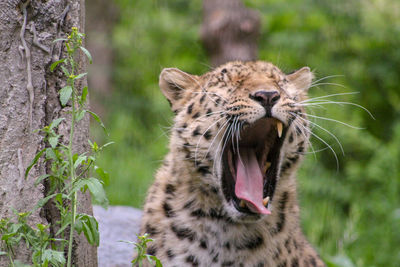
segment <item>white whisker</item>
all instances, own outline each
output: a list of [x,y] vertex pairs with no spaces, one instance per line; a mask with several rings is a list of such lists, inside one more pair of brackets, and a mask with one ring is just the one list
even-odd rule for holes
[[320,83],[316,84],[312,84],[309,88],[316,87],[322,85],[332,85],[337,86],[347,89],[349,89],[345,86],[340,84],[334,83]]
[[240,130],[239,128],[236,132],[236,136],[237,152],[239,160],[242,164],[243,165],[244,165],[242,160],[241,157],[239,149],[240,132]]
[[326,147],[321,149],[315,150],[314,150],[311,152],[296,152],[296,153],[304,155],[310,154],[314,154],[314,158],[316,155],[316,153],[324,151],[328,149],[328,147]]
[[334,96],[349,95],[358,94],[359,92],[355,91],[357,92],[353,92],[339,93],[333,94],[322,96],[317,97],[313,98],[310,98],[300,102],[298,103],[303,103],[312,101],[318,99],[326,98]]
[[[344,151],[342,144],[340,142],[336,136],[332,133],[323,127],[319,125],[318,124],[306,119],[299,116],[300,119],[304,121],[308,122],[312,124],[326,132],[335,139],[337,143],[338,143],[343,155],[345,154]],[[316,116],[311,116],[314,117],[318,117]],[[307,115],[310,116],[312,115]],[[303,112],[302,114],[304,114]]]
[[310,117],[311,117],[324,120],[336,122],[342,124],[351,128],[361,130],[366,128],[361,128],[345,123],[341,121],[329,118],[317,116],[304,113],[299,113]]
[[[231,138],[233,149],[233,153],[237,153],[235,151],[234,141],[235,131],[235,127],[236,126],[232,127],[232,133]],[[238,118],[237,116],[234,120],[233,126],[234,125],[237,123],[238,119]]]
[[[201,85],[198,80],[193,78],[194,77],[189,76],[189,78],[197,84],[202,91],[203,92],[196,92],[199,93],[205,93],[208,98],[215,104],[217,105],[217,104],[213,98],[209,96],[207,91],[206,88]],[[206,83],[208,84],[210,82],[211,78],[211,75],[210,77]],[[196,93],[195,91],[194,93]]]
[[[205,154],[204,159],[203,157],[203,161],[206,156],[210,151],[211,147],[212,147],[214,142],[218,136],[221,131],[222,130],[223,130],[225,126],[229,123],[229,120],[225,121],[214,137],[206,153]],[[224,134],[225,136],[225,132],[226,132],[225,130]]]
[[338,77],[342,77],[346,75],[329,75],[331,76],[327,76],[319,79],[313,82],[312,85],[317,83],[323,80],[325,80],[329,78]]
[[[215,153],[218,155],[219,153],[219,160],[218,164],[215,160],[213,167],[213,172],[214,174],[216,162],[218,167],[219,165],[220,167],[222,160],[223,154],[225,147],[232,132],[231,130],[232,128],[232,124],[230,124],[228,129],[225,132],[221,139],[219,144],[217,148],[218,153]],[[221,150],[219,150],[220,145],[222,141],[224,142],[223,146]],[[225,138],[225,135],[228,131],[228,134]]]
[[202,138],[207,131],[216,124],[223,119],[225,118],[221,118],[219,119],[210,125],[203,133],[199,138],[197,144],[196,143],[195,156],[195,162],[197,162],[197,157],[198,147]]
[[319,102],[303,104],[295,104],[295,106],[306,106],[318,104],[318,105],[329,104],[335,104],[352,105],[360,108],[367,112],[370,116],[371,118],[375,120],[375,118],[369,110],[362,106],[351,102],[335,101],[325,101],[323,102]]
[[[313,146],[312,144],[303,131],[301,131],[302,134],[304,138],[308,143],[309,144],[312,151],[314,155],[315,160],[316,158],[315,151]],[[299,121],[294,120],[293,122],[297,127],[305,129],[305,125],[304,127]],[[296,143],[298,143],[297,136],[297,134],[295,134],[296,139]]]
[[306,130],[312,135],[325,144],[332,152],[335,158],[337,166],[337,171],[339,171],[339,161],[337,155],[332,147],[325,141],[320,137],[314,133],[310,130],[306,128],[303,128]]
[[191,92],[193,94],[202,94],[213,95],[217,96],[226,101],[227,101],[227,99],[220,95],[214,92],[211,92],[204,90],[201,91]]
[[220,114],[227,114],[226,110],[222,110],[218,111],[207,113],[195,119],[192,123],[197,121],[205,117],[209,117],[213,115]]

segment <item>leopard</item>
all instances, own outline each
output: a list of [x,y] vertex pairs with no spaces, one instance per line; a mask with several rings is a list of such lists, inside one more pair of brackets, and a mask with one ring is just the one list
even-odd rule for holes
[[139,234],[147,234],[153,241],[148,244],[146,253],[158,258],[164,266],[230,266],[279,267],[326,266],[322,259],[303,234],[300,223],[300,211],[298,201],[296,172],[310,144],[311,131],[302,102],[307,100],[307,93],[315,76],[309,67],[303,67],[287,75],[272,63],[263,61],[232,61],[215,68],[202,75],[194,75],[175,68],[163,68],[159,78],[159,87],[169,103],[174,114],[167,154],[156,174],[154,182],[150,187],[145,201]]

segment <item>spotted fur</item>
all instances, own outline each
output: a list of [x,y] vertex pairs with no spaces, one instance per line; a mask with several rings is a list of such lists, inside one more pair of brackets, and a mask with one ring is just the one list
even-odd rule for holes
[[[160,86],[176,116],[170,139],[169,152],[157,173],[155,182],[149,190],[144,209],[141,233],[147,232],[156,241],[148,248],[147,253],[156,255],[165,266],[325,266],[314,249],[310,245],[303,235],[299,223],[299,208],[297,199],[295,172],[307,148],[310,131],[300,118],[305,111],[294,104],[306,99],[307,92],[313,77],[308,68],[303,68],[292,74],[286,75],[271,63],[258,61],[256,62],[230,62],[201,76],[190,75],[177,69],[164,69],[160,76]],[[238,127],[244,127],[265,116],[272,116],[283,122],[288,128],[280,154],[279,175],[272,203],[272,214],[252,217],[238,211],[223,196],[221,181],[221,152],[228,134],[226,130],[230,124],[236,123]],[[261,105],[249,97],[254,91],[259,90],[277,90],[280,94],[280,99],[269,112]]]

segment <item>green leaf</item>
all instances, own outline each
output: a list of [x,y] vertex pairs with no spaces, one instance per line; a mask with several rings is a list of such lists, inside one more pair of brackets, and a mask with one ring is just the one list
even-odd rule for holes
[[[22,262],[18,260],[15,260],[14,262],[14,266],[17,267],[32,267],[31,265],[25,264]],[[45,267],[44,265],[43,267]]]
[[108,206],[108,200],[105,193],[102,183],[97,179],[93,177],[90,178],[82,179],[81,179],[76,182],[72,190],[71,189],[71,194],[74,192],[78,191],[80,189],[82,190],[89,189],[94,201],[105,208]]
[[58,140],[59,136],[58,135],[56,136],[50,137],[49,136],[48,141],[52,148],[56,148],[57,144],[58,144]]
[[81,155],[75,160],[74,165],[75,170],[83,161],[86,161],[87,157],[88,156],[82,155]]
[[55,200],[59,202],[61,205],[63,203],[62,198],[63,197],[62,194],[58,194],[55,196]]
[[103,185],[98,179],[92,177],[87,179],[88,181],[87,185],[90,192],[91,192],[92,196],[94,199],[94,201],[105,208],[108,206],[108,200],[106,196],[106,194],[104,190]]
[[46,197],[39,200],[35,206],[34,209],[35,210],[44,206],[49,200],[57,195],[57,193],[53,193],[55,194],[52,194]]
[[98,223],[96,219],[92,216],[87,214],[78,214],[75,221],[79,223],[75,224],[75,229],[79,235],[83,230],[85,236],[87,240],[91,245],[95,245],[98,246],[99,244],[99,236]]
[[[66,222],[65,220],[63,224],[60,228],[55,235],[56,236],[60,235],[70,224],[71,223],[70,216],[68,216]],[[75,226],[76,228],[76,223]]]
[[101,148],[102,149],[110,145],[116,143],[112,141],[110,142],[109,142],[103,145]]
[[74,81],[76,79],[79,79],[87,75],[87,73],[82,73],[74,77]]
[[42,260],[47,261],[54,264],[56,266],[60,265],[64,265],[66,261],[65,260],[63,251],[57,251],[49,249],[45,249],[42,256]]
[[75,118],[78,123],[82,118],[83,118],[86,113],[86,110],[82,110],[77,113]]
[[101,151],[108,146],[115,143],[116,142],[109,142],[100,147],[98,146],[96,142],[95,141],[92,145],[92,143],[89,139],[88,141],[91,147],[94,152],[98,152]]
[[55,42],[63,41],[67,41],[67,39],[65,38],[57,38],[59,39],[56,39],[52,42],[56,43]]
[[1,238],[3,241],[7,242],[10,238],[11,237],[15,236],[17,234],[16,232],[12,232],[14,233],[3,234]]
[[51,71],[55,71],[54,70],[57,66],[59,64],[64,62],[65,60],[66,59],[61,59],[57,61],[56,61],[51,64],[50,69]]
[[35,186],[39,185],[41,181],[51,176],[50,174],[45,174],[40,176],[36,179],[36,180],[34,184]]
[[89,139],[88,141],[91,147],[94,152],[98,152],[99,148],[97,143],[96,142],[92,143]]
[[49,126],[49,129],[57,128],[60,123],[64,120],[66,119],[64,118],[58,118],[54,120],[53,120]]
[[74,162],[78,159],[79,155],[80,154],[75,153],[75,155],[74,153],[72,157],[73,161]]
[[103,129],[106,134],[108,135],[108,133],[105,126],[97,114],[91,111],[87,110],[87,112],[89,112],[92,116],[100,125]]
[[83,105],[86,101],[87,96],[88,92],[88,88],[86,85],[82,90],[82,96],[81,94],[80,104]]
[[109,176],[108,172],[105,171],[101,168],[97,166],[94,166],[94,169],[99,176],[103,181],[105,185],[108,185],[109,183]]
[[37,162],[43,153],[46,149],[42,149],[41,151],[36,154],[34,158],[30,164],[27,168],[25,172],[25,179],[26,179],[29,173],[29,172],[31,169]]
[[62,65],[60,66],[65,76],[69,77],[70,75],[69,71]]
[[76,218],[74,228],[79,235],[81,233],[83,229],[83,225],[80,217],[80,214],[78,214]]
[[60,95],[60,101],[63,107],[64,106],[65,106],[69,99],[70,99],[72,92],[72,87],[70,86],[65,86],[64,88],[60,89],[59,93]]
[[151,261],[153,261],[157,264],[154,266],[158,267],[162,267],[161,261],[155,256],[151,255],[147,255],[146,253],[147,259],[148,257],[149,262],[154,263]]
[[92,57],[89,51],[85,48],[81,46],[80,48],[85,54],[89,60],[89,63],[92,64]]
[[95,245],[98,246],[99,242],[96,242],[96,233],[91,229],[91,225],[86,222],[84,222],[83,224],[82,222],[83,229],[82,227],[85,236],[87,240],[91,245]]
[[41,231],[42,232],[50,226],[48,225],[44,225],[40,223],[39,223],[36,225],[40,232]]
[[57,156],[52,148],[46,148],[46,159],[48,159],[57,160]]

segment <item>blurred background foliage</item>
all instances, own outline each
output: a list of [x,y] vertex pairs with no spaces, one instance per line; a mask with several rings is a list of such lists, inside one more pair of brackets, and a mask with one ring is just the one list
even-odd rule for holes
[[[325,98],[332,101],[357,103],[372,112],[374,119],[364,110],[354,105],[329,103],[307,109],[310,114],[334,119],[363,129],[355,129],[337,122],[318,119],[311,119],[335,135],[345,150],[343,155],[334,137],[317,126],[312,131],[331,146],[337,155],[337,163],[333,152],[317,138],[312,139],[313,149],[320,152],[308,154],[298,176],[303,226],[306,235],[330,266],[400,266],[400,0],[302,0],[245,0],[246,5],[260,12],[262,21],[262,31],[259,43],[259,58],[274,63],[286,73],[306,65],[314,70],[317,80],[326,77],[310,89],[310,97],[351,92],[359,93]],[[94,95],[94,106],[102,114],[114,145],[106,150],[101,159],[104,167],[111,174],[111,182],[106,188],[112,205],[128,205],[141,208],[147,189],[160,162],[167,151],[168,132],[172,122],[172,113],[158,88],[158,75],[163,67],[176,67],[194,74],[202,74],[210,69],[206,53],[201,44],[199,31],[202,20],[202,1],[130,0],[116,0],[107,2],[118,12],[105,41],[113,55],[111,74],[111,85],[108,92]],[[94,127],[92,134],[102,142],[109,141]],[[96,67],[96,57],[95,53],[93,73]],[[87,38],[93,38],[89,29]]]

